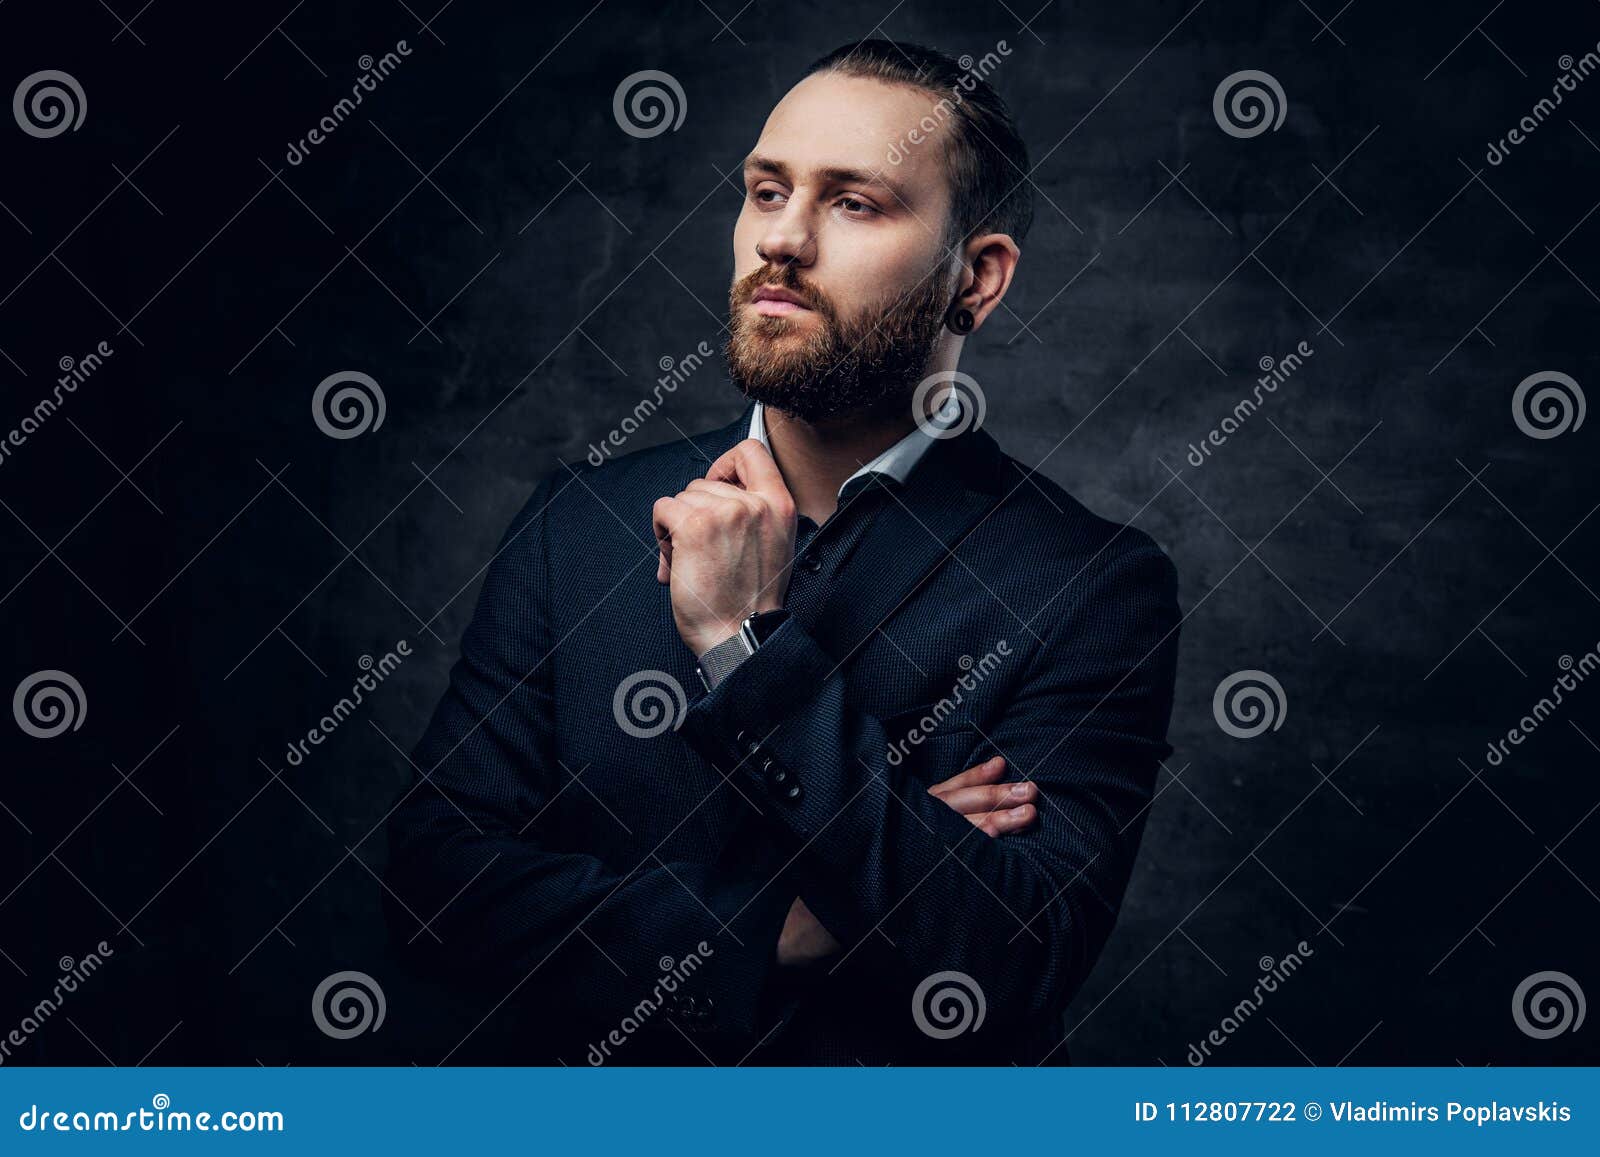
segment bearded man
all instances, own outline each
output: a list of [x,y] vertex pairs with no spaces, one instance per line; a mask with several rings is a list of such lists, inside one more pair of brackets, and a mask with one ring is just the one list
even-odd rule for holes
[[419,774],[391,817],[387,896],[397,938],[478,990],[491,1017],[515,1023],[509,1059],[526,1063],[1064,1063],[1063,1010],[1097,959],[1118,913],[1167,743],[1179,625],[1174,567],[1146,533],[1106,521],[1004,453],[979,425],[990,397],[957,367],[966,344],[1005,299],[1031,218],[1026,150],[999,95],[943,54],[913,45],[868,40],[820,59],[774,108],[744,166],[744,203],[734,227],[727,370],[750,405],[732,425],[590,467],[562,467],[539,486],[494,556],[448,688],[412,758]]

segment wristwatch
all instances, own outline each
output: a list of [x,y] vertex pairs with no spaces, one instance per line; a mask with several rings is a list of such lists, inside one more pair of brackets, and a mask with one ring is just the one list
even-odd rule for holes
[[789,617],[789,612],[782,609],[754,613],[743,621],[738,632],[710,648],[700,656],[697,671],[707,691],[711,691],[739,665],[751,656]]

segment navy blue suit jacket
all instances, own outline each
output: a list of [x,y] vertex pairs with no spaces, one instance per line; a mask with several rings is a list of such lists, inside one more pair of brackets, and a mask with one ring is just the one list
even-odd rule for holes
[[[515,1051],[496,1058],[524,1063],[1062,1063],[1063,1012],[1108,938],[1127,883],[1166,742],[1180,621],[1173,564],[1145,533],[1098,518],[1046,478],[1028,473],[979,430],[937,443],[879,509],[820,614],[790,620],[712,693],[705,693],[656,576],[651,504],[680,490],[746,434],[749,412],[727,427],[593,467],[564,468],[540,484],[495,553],[447,689],[412,758],[420,772],[390,821],[389,910],[399,941],[470,984],[496,1018],[515,1022]],[[1029,831],[991,839],[925,789],[997,753],[1040,786],[1039,819]],[[844,946],[840,956],[801,974],[775,964],[775,942],[797,895]]]

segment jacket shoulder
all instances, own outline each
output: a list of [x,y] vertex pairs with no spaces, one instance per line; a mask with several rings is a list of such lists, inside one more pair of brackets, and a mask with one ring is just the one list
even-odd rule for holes
[[1144,560],[1154,571],[1167,572],[1175,578],[1176,570],[1166,552],[1149,533],[1130,524],[1119,523],[1094,512],[1057,482],[1005,455],[999,469],[1003,498],[996,515],[1014,548],[1046,565],[1066,566],[1086,579],[1109,568],[1128,565],[1131,560]]
[[591,526],[596,515],[609,519],[608,508],[615,516],[636,517],[642,502],[646,510],[660,496],[676,493],[689,478],[702,473],[737,437],[738,422],[691,436],[682,436],[645,448],[624,452],[591,444],[584,459],[561,462],[541,480],[514,521],[513,530],[540,516],[552,527]]

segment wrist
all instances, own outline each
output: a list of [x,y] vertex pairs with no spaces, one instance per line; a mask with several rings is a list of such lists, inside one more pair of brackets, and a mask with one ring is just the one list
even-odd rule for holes
[[737,636],[743,624],[743,620],[737,620],[730,623],[719,623],[696,632],[695,637],[688,641],[691,650],[699,660],[709,651]]
[[710,692],[737,667],[752,656],[759,648],[788,618],[788,613],[780,608],[754,613],[742,621],[734,632],[718,641],[698,654],[699,663],[697,669],[706,690]]

